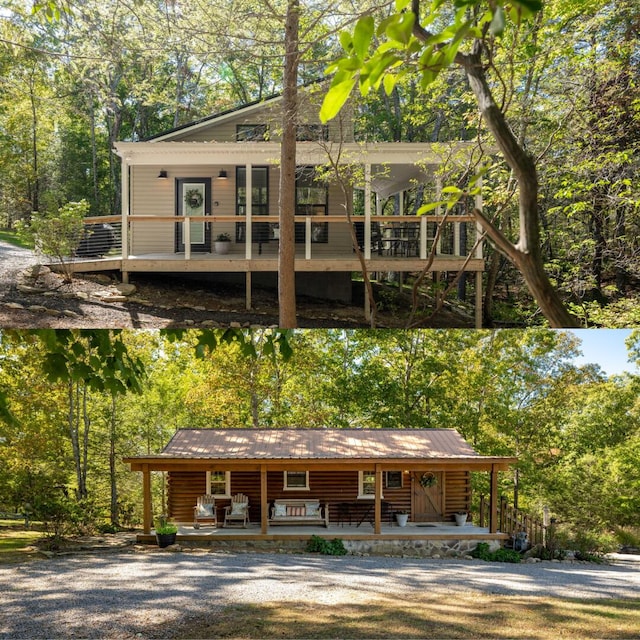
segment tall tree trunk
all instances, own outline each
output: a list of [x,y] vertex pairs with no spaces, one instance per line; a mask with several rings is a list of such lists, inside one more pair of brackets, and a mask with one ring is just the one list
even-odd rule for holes
[[110,516],[111,524],[117,527],[119,526],[119,517],[118,498],[116,474],[116,440],[117,436],[116,429],[116,412],[117,406],[116,399],[116,395],[112,393],[111,400],[110,425],[109,434],[109,463],[110,485]]
[[297,94],[297,78],[299,58],[298,38],[299,20],[299,0],[288,0],[285,28],[285,55],[283,85],[283,108],[280,183],[279,217],[280,237],[278,271],[279,325],[283,328],[293,328],[297,327],[295,287],[295,220],[296,156]]
[[474,53],[466,55],[459,54],[457,58],[463,66],[485,122],[507,162],[513,171],[519,186],[519,239],[515,246],[479,211],[475,212],[479,221],[498,250],[505,254],[520,271],[531,293],[536,300],[542,312],[552,327],[572,327],[579,326],[578,320],[568,312],[557,292],[550,282],[544,268],[540,245],[538,203],[538,186],[536,166],[532,158],[518,142],[507,123],[504,115],[495,103],[487,81],[480,54],[481,43],[477,43]]

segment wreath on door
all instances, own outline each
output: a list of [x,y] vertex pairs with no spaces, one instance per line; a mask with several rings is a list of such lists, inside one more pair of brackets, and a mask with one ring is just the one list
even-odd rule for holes
[[191,189],[186,192],[184,200],[187,206],[192,209],[196,209],[200,208],[203,202],[203,196],[200,190],[196,189]]
[[430,472],[426,472],[428,473],[423,473],[419,480],[420,484],[424,489],[432,487],[437,484],[437,479],[436,475]]

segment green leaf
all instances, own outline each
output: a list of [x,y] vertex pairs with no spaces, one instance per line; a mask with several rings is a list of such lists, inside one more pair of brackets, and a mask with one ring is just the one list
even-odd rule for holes
[[444,187],[441,191],[441,193],[449,193],[458,195],[463,193],[463,190],[460,189],[454,186],[446,186],[448,187]]
[[422,215],[431,211],[435,210],[439,207],[446,204],[446,201],[438,201],[436,202],[431,202],[421,206],[417,211],[417,215]]
[[409,12],[394,16],[396,19],[389,23],[385,31],[386,34],[390,39],[395,40],[405,45],[409,43],[412,35],[412,31],[415,21],[415,16],[412,12]]
[[498,6],[495,11],[491,22],[489,28],[490,33],[495,36],[500,36],[504,31],[506,24],[506,18],[504,10],[501,6]]
[[346,31],[341,31],[339,37],[340,43],[343,49],[346,53],[350,54],[353,46],[353,40],[350,32]]
[[363,60],[367,54],[374,31],[374,20],[372,16],[363,16],[357,22],[354,30],[353,39],[353,46],[355,54],[359,59]]
[[356,76],[352,76],[344,78],[331,86],[324,98],[319,114],[322,123],[326,123],[337,115],[347,100],[356,82]]
[[522,7],[532,13],[539,12],[542,8],[542,0],[513,0],[514,4],[518,5]]
[[391,94],[396,83],[396,77],[392,74],[386,74],[383,79],[383,83],[386,94],[389,95]]

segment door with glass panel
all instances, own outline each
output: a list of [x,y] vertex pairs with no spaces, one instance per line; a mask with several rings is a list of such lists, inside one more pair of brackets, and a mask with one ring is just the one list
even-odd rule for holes
[[[176,180],[176,203],[175,210],[176,216],[199,217],[211,215],[211,178],[184,178]],[[211,252],[211,224],[200,219],[189,223],[190,248],[191,252]],[[176,226],[175,239],[175,251],[180,253],[185,251],[185,231],[183,222],[177,222]]]

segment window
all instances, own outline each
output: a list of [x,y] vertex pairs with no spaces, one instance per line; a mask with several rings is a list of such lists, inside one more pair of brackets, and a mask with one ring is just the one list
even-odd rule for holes
[[[296,182],[296,216],[326,216],[328,212],[328,185],[316,178],[314,167],[298,167]],[[311,243],[328,243],[328,224],[314,221],[311,224]],[[300,243],[305,243],[305,223],[296,223],[295,242]]]
[[[269,206],[268,167],[252,167],[252,216],[267,215]],[[236,215],[245,216],[247,211],[246,174],[246,167],[239,165],[236,169]],[[254,222],[252,228],[252,242],[266,242],[272,237],[271,224]],[[246,223],[236,223],[236,242],[244,242],[246,237],[245,232]]]
[[218,498],[227,498],[231,496],[230,489],[230,471],[208,471],[206,474],[206,493],[214,496]]
[[269,140],[269,125],[265,124],[243,124],[236,126],[236,140],[240,142],[245,141],[259,142]]
[[315,124],[305,124],[301,125],[298,125],[296,129],[296,137],[298,141],[327,141],[329,138],[329,128],[327,125]]
[[402,471],[389,471],[385,473],[385,487],[390,489],[403,488],[403,475]]
[[358,471],[358,498],[366,498],[375,499],[375,471]]
[[284,471],[284,490],[309,490],[309,471]]

